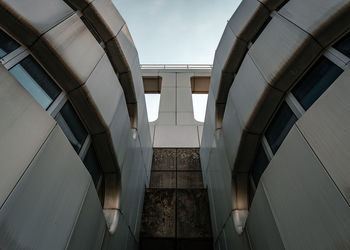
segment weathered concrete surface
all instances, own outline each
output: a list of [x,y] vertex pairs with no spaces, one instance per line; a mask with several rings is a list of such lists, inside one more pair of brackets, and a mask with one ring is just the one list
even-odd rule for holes
[[142,220],[141,231],[141,236],[144,237],[175,238],[175,231],[176,195],[176,189],[148,189],[145,194],[144,207]]
[[211,238],[211,226],[209,222],[208,224],[208,219],[210,219],[209,207],[207,190],[203,189],[178,189],[177,192],[177,238]]
[[177,174],[176,171],[152,171],[151,175],[150,184],[150,188],[176,188]]
[[141,249],[147,250],[168,249],[189,249],[193,250],[198,249],[205,250],[213,247],[209,207],[207,190],[203,186],[202,176],[200,162],[199,149],[159,149],[154,149],[153,162],[153,167],[151,173],[151,179],[150,188],[146,190],[141,228],[140,243]]
[[177,155],[176,153],[177,159],[177,170],[194,170],[201,171],[199,149],[177,149]]
[[164,149],[154,148],[153,160],[152,165],[152,171],[157,170],[176,170],[176,149]]

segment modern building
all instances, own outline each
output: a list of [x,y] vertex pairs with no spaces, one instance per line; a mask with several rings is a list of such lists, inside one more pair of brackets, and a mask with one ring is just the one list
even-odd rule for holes
[[208,187],[213,233],[216,249],[350,249],[350,209],[349,205],[350,163],[349,103],[350,83],[350,1],[344,0],[321,1],[317,0],[264,1],[244,0],[229,21],[216,51],[212,73],[200,154],[204,180]]
[[0,1],[0,104],[1,108],[0,163],[0,249],[136,249],[141,221],[144,191],[149,182],[152,153],[150,132],[146,110],[143,86],[137,51],[125,23],[111,1],[98,0],[92,1],[32,0],[28,1]]
[[[201,225],[206,229],[202,236],[215,249],[350,249],[350,166],[350,100],[350,0],[244,0],[228,22],[215,54],[213,67],[185,66],[140,66],[138,54],[125,22],[110,0],[0,0],[0,249],[138,249],[143,247],[140,235],[143,211],[149,212],[154,205],[144,204],[145,196],[152,187],[167,188],[161,185],[172,185],[174,214],[163,220],[173,225],[169,235],[176,240],[162,249],[189,249],[183,240],[199,240],[191,227],[200,233]],[[210,215],[202,212],[207,204],[198,203],[188,210],[180,195],[183,189],[191,189],[201,188],[200,197],[207,193]],[[204,124],[193,119],[192,93],[209,93]],[[144,93],[160,93],[159,119],[149,124]],[[188,218],[197,214],[206,215],[199,223]],[[189,211],[185,217],[180,216],[179,204]],[[156,203],[157,215],[162,216],[162,206]],[[176,169],[153,169],[170,165]],[[200,165],[196,157],[200,147]],[[165,159],[160,152],[168,152]]]

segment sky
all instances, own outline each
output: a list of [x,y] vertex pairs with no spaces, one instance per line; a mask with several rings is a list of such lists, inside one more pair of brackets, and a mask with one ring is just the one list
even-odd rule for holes
[[215,51],[225,27],[228,21],[239,4],[241,0],[113,0],[115,5],[125,20],[135,43],[139,56],[141,64],[212,64]]
[[[126,22],[135,44],[138,51],[139,59],[141,64],[213,64],[215,51],[217,47],[227,22],[241,2],[241,0],[112,0],[115,5]],[[207,95],[192,95],[195,120],[204,121],[207,98]],[[146,95],[146,103],[149,121],[157,120],[159,107],[159,95]]]

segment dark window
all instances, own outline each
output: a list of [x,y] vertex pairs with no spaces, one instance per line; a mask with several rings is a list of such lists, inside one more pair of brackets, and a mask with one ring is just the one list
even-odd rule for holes
[[297,120],[297,118],[289,107],[286,103],[287,102],[283,102],[282,106],[280,107],[268,128],[266,132],[265,131],[265,136],[268,142],[273,153],[277,153],[276,152],[292,127]]
[[0,58],[1,58],[10,53],[19,47],[21,46],[4,32],[1,29],[0,31]]
[[66,102],[65,104],[60,111],[56,116],[55,119],[60,126],[63,131],[70,142],[77,153],[79,153],[80,150],[87,136],[87,132],[79,118],[75,112],[72,106],[69,102]]
[[299,83],[293,88],[292,92],[295,97],[300,103],[305,110],[306,110],[321,96],[336,79],[336,78],[344,71],[325,57],[321,57],[311,69],[307,73]]
[[252,170],[252,175],[256,188],[262,175],[269,163],[269,161],[263,148],[261,144],[256,155],[253,165]]
[[101,175],[101,171],[96,155],[92,145],[89,148],[87,153],[83,161],[85,165],[93,180],[95,187],[97,186],[99,180]]
[[9,70],[11,73],[17,80],[36,100],[44,109],[47,109],[52,102],[57,98],[61,91],[60,89],[50,77],[41,67],[35,60],[32,56],[28,56]]
[[348,57],[350,57],[350,33],[349,33],[340,40],[333,46],[336,50],[340,51],[340,52]]

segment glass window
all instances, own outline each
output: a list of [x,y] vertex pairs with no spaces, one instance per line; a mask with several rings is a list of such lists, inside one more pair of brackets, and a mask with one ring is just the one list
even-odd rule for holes
[[292,127],[297,120],[297,118],[290,108],[289,107],[286,102],[283,102],[282,106],[280,107],[268,128],[265,133],[265,136],[268,142],[273,153],[277,153],[276,152]]
[[75,112],[71,104],[67,101],[60,111],[56,116],[55,119],[60,126],[63,131],[70,142],[77,153],[79,153],[83,144],[84,143],[87,136],[87,132],[79,118]]
[[20,47],[20,44],[19,44],[11,38],[4,32],[1,29],[0,32],[0,58],[1,58],[10,53],[19,47]]
[[321,96],[336,79],[336,78],[344,71],[325,57],[321,57],[297,85],[293,88],[292,92],[295,97],[300,103],[305,110],[306,110]]
[[17,80],[35,99],[44,109],[47,109],[51,103],[55,100],[60,93],[61,92],[60,88],[56,85],[50,77],[41,67],[35,60],[32,56],[28,56],[9,70],[11,73]]
[[350,33],[349,33],[340,40],[333,46],[335,49],[339,51],[343,54],[350,58]]
[[253,165],[252,170],[252,175],[256,188],[262,175],[269,163],[269,161],[265,152],[261,144],[256,155]]
[[91,144],[86,155],[83,162],[84,162],[85,165],[93,180],[95,187],[97,186],[99,179],[101,175],[101,169],[98,162],[95,152],[92,145]]

